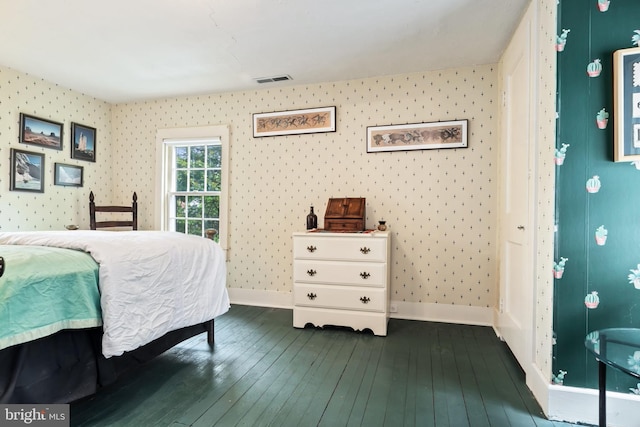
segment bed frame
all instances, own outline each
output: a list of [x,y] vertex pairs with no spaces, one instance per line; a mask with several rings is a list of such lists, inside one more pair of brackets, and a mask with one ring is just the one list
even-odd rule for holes
[[33,341],[0,350],[0,403],[40,404],[68,403],[93,394],[101,388],[114,383],[118,378],[183,341],[201,333],[207,332],[207,341],[212,349],[214,336],[214,319],[200,324],[172,331],[157,339],[137,349],[119,356],[106,359],[101,352],[102,328],[93,328],[81,330],[64,330],[52,335]]
[[[117,357],[104,358],[101,345],[103,332],[101,327],[78,330],[67,329],[46,337],[0,350],[0,404],[16,403],[25,404],[45,404],[68,403],[93,394],[101,388],[114,383],[119,377],[171,348],[179,343],[206,331],[208,344],[212,350],[214,343],[214,319],[203,323],[169,332],[163,336],[141,347]],[[96,206],[93,192],[90,192],[90,228],[94,230],[101,227],[130,227],[137,230],[137,194],[133,192],[132,206]],[[131,212],[132,221],[96,221],[95,212]],[[216,230],[207,230],[207,238],[213,238]],[[0,263],[0,274],[4,265]]]

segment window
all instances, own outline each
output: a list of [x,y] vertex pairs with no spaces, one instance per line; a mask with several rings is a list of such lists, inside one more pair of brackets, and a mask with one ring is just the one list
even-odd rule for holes
[[220,243],[223,249],[227,249],[227,203],[228,193],[227,188],[228,164],[228,129],[222,126],[212,127],[159,130],[157,139],[161,152],[161,173],[159,193],[160,205],[160,229],[204,236],[207,229],[216,229],[214,239]]

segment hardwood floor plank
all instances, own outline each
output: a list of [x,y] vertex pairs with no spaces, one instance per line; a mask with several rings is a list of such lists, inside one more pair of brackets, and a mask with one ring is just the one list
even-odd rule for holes
[[298,329],[292,327],[292,314],[290,310],[234,305],[228,313],[216,320],[216,341],[213,351],[209,350],[205,333],[184,342],[91,397],[71,404],[71,425],[96,427],[185,426],[321,426],[504,427],[547,427],[572,425],[546,420],[526,384],[521,370],[506,347],[489,327],[460,325],[392,319],[389,324],[388,337],[380,337],[339,328],[318,329],[314,328]]
[[[381,348],[384,342],[382,338],[367,334],[357,334],[355,347],[350,358],[347,363],[321,419],[319,426],[330,427],[347,424],[350,417],[355,416],[353,408],[359,392],[363,385],[363,380],[366,376],[366,371],[372,362],[373,359],[377,360]],[[357,420],[361,423],[361,415]]]

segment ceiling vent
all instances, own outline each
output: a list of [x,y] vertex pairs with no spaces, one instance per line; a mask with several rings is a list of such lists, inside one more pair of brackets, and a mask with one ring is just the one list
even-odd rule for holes
[[260,78],[256,79],[256,82],[260,84],[275,82],[288,81],[293,79],[290,76],[286,75],[282,75],[280,76],[268,77],[264,78]]

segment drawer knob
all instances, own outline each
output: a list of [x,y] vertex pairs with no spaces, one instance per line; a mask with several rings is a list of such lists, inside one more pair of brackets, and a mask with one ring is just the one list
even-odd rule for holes
[[314,293],[308,293],[307,295],[308,299],[313,300],[318,296]]
[[363,304],[367,304],[370,300],[368,297],[364,296],[365,297],[361,297],[360,300]]
[[371,275],[367,272],[363,272],[359,274],[361,275],[360,276],[364,279],[368,279],[370,276]]
[[311,270],[307,270],[307,274],[312,277],[316,275],[317,273],[317,271],[312,269]]
[[318,249],[315,246],[311,245],[306,248],[308,252],[312,253],[316,251]]
[[366,247],[362,247],[361,249],[360,247],[360,252],[366,255],[367,254],[371,251],[371,249]]

